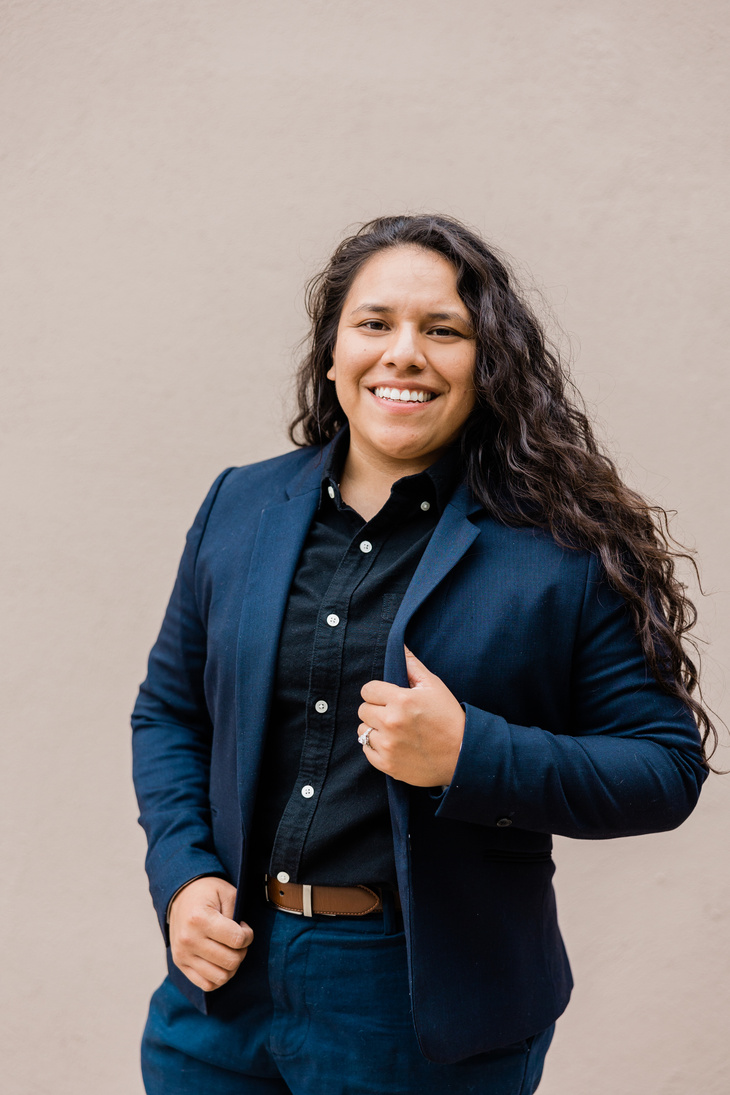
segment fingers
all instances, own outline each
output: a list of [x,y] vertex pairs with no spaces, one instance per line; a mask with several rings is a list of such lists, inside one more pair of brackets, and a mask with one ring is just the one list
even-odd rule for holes
[[388,717],[384,708],[367,703],[362,703],[358,709],[358,716],[362,723],[375,729],[385,729],[385,723]]
[[[171,941],[172,954],[175,964],[197,985],[208,992],[227,982],[235,974],[246,955],[253,933],[248,925],[238,926],[229,921],[233,928],[240,928],[240,937],[248,940],[248,944],[238,947],[230,947],[211,937],[209,927],[204,927],[205,919],[193,917],[191,921],[179,927]],[[191,977],[191,971],[197,975]]]
[[362,722],[379,730],[394,732],[408,728],[413,719],[419,717],[421,705],[413,698],[410,690],[400,690],[407,693],[405,697],[399,697],[398,702],[389,704],[384,706],[367,703],[361,704],[357,713],[359,718]]
[[372,727],[368,742],[363,748],[363,754],[371,765],[395,779],[417,786],[444,786],[451,783],[463,740],[465,724],[465,711],[448,686],[407,651],[410,688],[401,688],[382,682],[370,682],[361,690],[364,701],[358,708],[360,737],[367,727]]
[[[381,771],[386,772],[386,757],[379,751],[378,744],[378,731],[374,728],[370,727],[371,732],[368,740],[368,744],[362,746],[363,754],[371,766]],[[368,728],[365,724],[361,724],[358,728],[358,735],[362,735]]]
[[237,924],[216,911],[205,909],[197,909],[185,919],[175,925],[174,934],[171,930],[171,943],[188,954],[205,954],[204,948],[209,942],[227,951],[240,952],[246,949],[253,941],[253,930],[246,924]]
[[367,744],[362,743],[363,747],[366,751],[373,751],[376,747],[378,732],[377,728],[365,723],[360,723],[357,730],[358,740],[364,735],[367,735]]
[[170,942],[173,960],[192,982],[207,992],[227,982],[238,969],[253,939],[253,933],[249,925],[236,923],[223,910],[232,914],[236,888],[224,880],[212,877],[205,877],[193,881],[174,898],[170,910]]
[[205,936],[231,949],[241,949],[249,946],[253,938],[253,930],[246,924],[238,924],[223,914],[213,911],[203,926]]
[[200,942],[191,958],[197,958],[216,967],[231,976],[235,973],[246,955],[248,948],[236,949],[229,948],[212,940],[208,939]]
[[189,980],[197,986],[207,992],[213,991],[229,981],[235,971],[229,972],[195,955],[189,962],[180,963],[179,967]]
[[407,646],[404,646],[408,679],[410,687],[415,687],[428,681],[429,677],[433,676],[423,663],[412,653]]
[[[373,680],[366,683],[361,690],[362,699],[375,705],[385,705],[391,702],[395,702],[402,693],[406,693],[410,690],[381,680]],[[407,673],[410,688],[429,683],[434,679],[434,675],[408,648],[404,646]]]
[[362,699],[375,705],[385,705],[390,702],[394,702],[400,692],[406,691],[398,686],[384,681],[373,680],[366,683],[361,690],[361,695]]

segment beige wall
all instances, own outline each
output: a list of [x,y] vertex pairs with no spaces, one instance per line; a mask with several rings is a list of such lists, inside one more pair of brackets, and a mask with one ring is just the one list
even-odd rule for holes
[[[709,598],[701,604],[709,696],[726,716],[728,663],[728,332],[722,313],[729,242],[725,208],[728,8],[718,0],[373,0],[366,4],[340,0],[0,0],[2,151],[2,565],[3,766],[2,1084],[8,1095],[138,1095],[137,1045],[150,992],[162,975],[162,951],[142,869],[143,847],[131,786],[128,714],[168,595],[186,527],[218,470],[282,452],[292,346],[303,331],[301,286],[348,224],[389,211],[442,210],[465,218],[513,256],[569,337],[578,377],[629,477],[659,502],[678,510],[677,531],[699,550]],[[558,898],[578,986],[550,1056],[540,1095],[719,1095],[727,1091],[730,963],[730,778],[712,780],[695,815],[679,832],[601,844],[558,841]]]

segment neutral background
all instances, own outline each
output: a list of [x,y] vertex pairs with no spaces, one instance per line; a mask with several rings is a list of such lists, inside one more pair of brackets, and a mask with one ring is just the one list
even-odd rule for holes
[[[442,210],[465,219],[513,257],[531,298],[552,320],[605,437],[631,482],[677,514],[675,532],[698,551],[708,597],[700,600],[708,698],[727,719],[730,654],[727,479],[730,399],[723,311],[729,238],[722,198],[727,185],[728,6],[718,0],[370,0],[144,0],[0,0],[2,348],[2,712],[2,1084],[10,1095],[141,1095],[137,1053],[149,995],[163,975],[163,955],[142,869],[144,847],[131,785],[128,716],[170,589],[186,529],[217,471],[284,451],[292,361],[303,329],[302,286],[350,224],[393,211]],[[549,1058],[540,1095],[719,1095],[727,1091],[730,964],[730,777],[711,779],[692,819],[676,833],[601,843],[557,841],[557,899],[578,986]]]

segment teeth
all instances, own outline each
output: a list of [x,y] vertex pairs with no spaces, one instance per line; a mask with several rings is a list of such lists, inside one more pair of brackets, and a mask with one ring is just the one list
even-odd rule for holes
[[376,396],[396,401],[427,402],[434,398],[433,393],[417,390],[402,390],[394,388],[382,387],[377,387],[375,391]]

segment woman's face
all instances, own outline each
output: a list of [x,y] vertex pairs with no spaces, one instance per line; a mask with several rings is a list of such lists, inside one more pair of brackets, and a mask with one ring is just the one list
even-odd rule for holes
[[457,292],[456,271],[449,261],[438,253],[415,246],[401,246],[376,253],[364,264],[353,282],[342,309],[329,379],[335,382],[338,399],[350,425],[352,447],[364,457],[381,464],[401,461],[416,469],[427,467],[457,438],[475,403],[473,377],[477,349],[468,311]]

